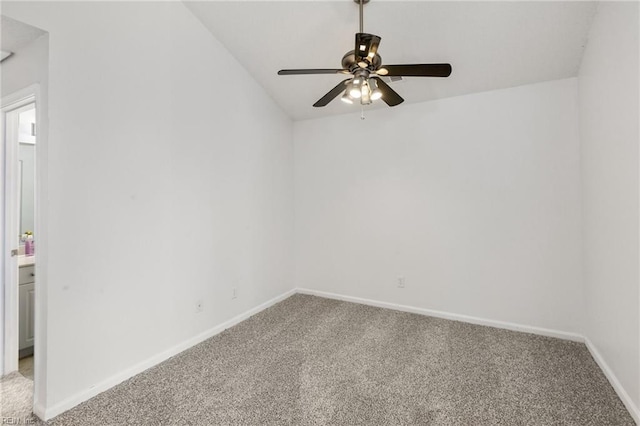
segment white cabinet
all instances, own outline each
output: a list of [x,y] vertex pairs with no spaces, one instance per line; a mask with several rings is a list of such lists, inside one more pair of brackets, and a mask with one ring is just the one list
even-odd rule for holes
[[24,350],[33,347],[34,343],[34,323],[35,301],[35,291],[34,287],[35,277],[35,268],[33,264],[29,266],[24,266],[19,268],[19,349],[21,353],[28,352]]

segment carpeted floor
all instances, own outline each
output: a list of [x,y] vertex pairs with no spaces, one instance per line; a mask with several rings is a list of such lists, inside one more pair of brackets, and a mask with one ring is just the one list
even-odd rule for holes
[[295,295],[271,308],[92,399],[50,421],[51,425],[488,425],[634,425],[633,421],[583,344],[302,295]]
[[0,378],[0,424],[24,424],[25,420],[32,419],[33,389],[33,381],[25,377],[20,373],[16,371]]

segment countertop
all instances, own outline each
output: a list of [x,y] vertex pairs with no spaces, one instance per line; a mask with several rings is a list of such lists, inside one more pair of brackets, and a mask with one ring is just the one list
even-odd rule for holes
[[34,265],[36,260],[35,256],[31,256],[19,255],[18,258],[18,265],[19,267],[28,266]]

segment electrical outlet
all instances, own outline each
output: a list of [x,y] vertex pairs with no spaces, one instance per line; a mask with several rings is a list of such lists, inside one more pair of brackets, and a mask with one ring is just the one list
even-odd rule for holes
[[405,278],[402,276],[401,276],[397,278],[397,287],[400,288],[404,288],[405,286]]
[[235,286],[232,290],[232,299],[236,299],[237,297],[237,289]]
[[196,304],[196,312],[199,313],[203,311],[204,305],[203,300],[198,300]]

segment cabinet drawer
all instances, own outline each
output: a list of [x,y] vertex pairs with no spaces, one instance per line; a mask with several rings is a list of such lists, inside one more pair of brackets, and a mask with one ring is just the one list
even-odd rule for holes
[[21,285],[34,282],[35,280],[35,268],[34,264],[29,266],[24,266],[19,268],[19,284]]

